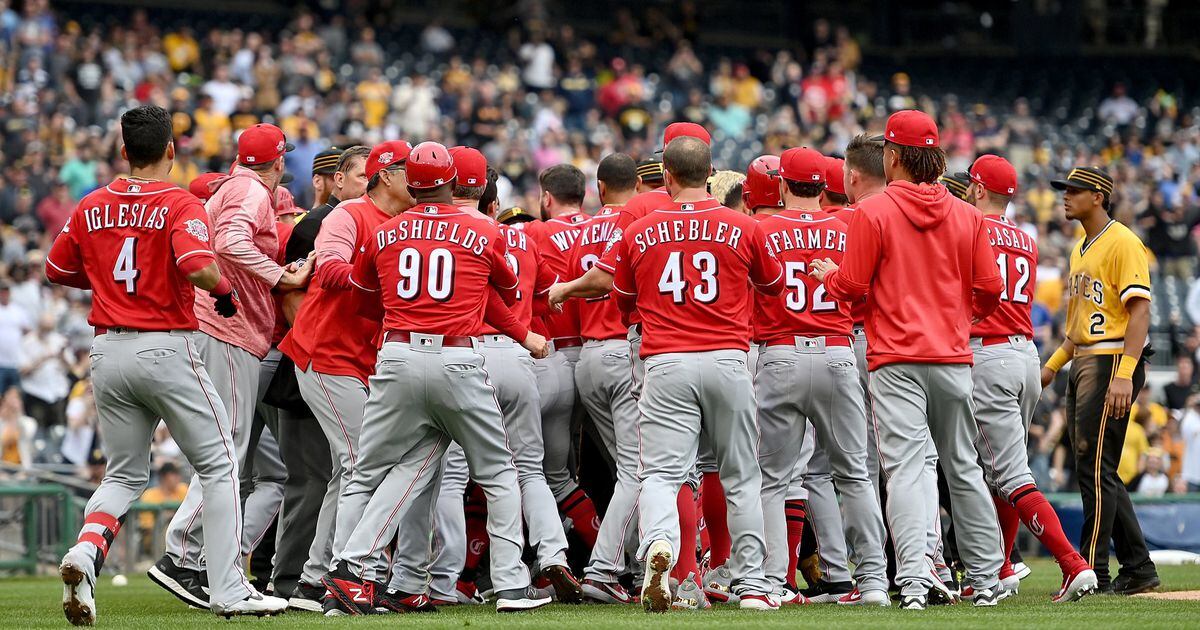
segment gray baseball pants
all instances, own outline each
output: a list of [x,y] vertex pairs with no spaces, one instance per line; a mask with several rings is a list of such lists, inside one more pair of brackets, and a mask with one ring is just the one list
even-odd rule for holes
[[430,592],[431,597],[451,601],[455,600],[456,585],[465,565],[467,550],[467,544],[464,500],[466,489],[470,476],[466,457],[460,445],[451,442],[444,457],[441,484],[435,506],[436,513],[434,523],[433,559],[429,571],[431,577]]
[[929,517],[938,495],[928,493],[920,481],[926,464],[926,446],[931,434],[956,508],[956,540],[967,571],[967,581],[977,589],[995,587],[1002,559],[999,527],[994,507],[986,488],[973,444],[977,430],[973,421],[971,366],[949,364],[890,364],[871,371],[870,378],[873,418],[879,437],[880,457],[888,484],[887,516],[897,555],[897,581],[904,595],[925,595],[936,578],[926,554],[929,535]]
[[769,593],[773,590],[763,571],[766,549],[761,493],[762,479],[758,464],[758,431],[755,420],[754,388],[746,363],[747,353],[737,349],[705,352],[660,354],[647,358],[644,391],[639,403],[642,448],[641,461],[642,498],[640,511],[641,537],[639,556],[643,560],[650,543],[660,540],[669,542],[677,559],[680,547],[676,496],[694,466],[702,430],[710,436],[726,497],[732,552],[728,566],[738,595],[748,592]]
[[518,476],[507,442],[502,417],[481,356],[470,348],[442,347],[442,336],[413,334],[413,344],[386,342],[379,353],[375,375],[370,380],[370,396],[365,407],[359,454],[354,473],[339,502],[337,530],[349,531],[344,549],[336,555],[335,562],[345,561],[351,570],[363,579],[378,579],[367,563],[384,550],[421,495],[434,492],[443,456],[451,440],[462,444],[473,479],[482,487],[488,501],[488,529],[491,540],[491,576],[496,590],[521,589],[529,585],[529,574],[520,557],[525,540],[521,528],[521,505]]
[[970,340],[976,360],[973,368],[975,417],[979,430],[975,445],[989,486],[1001,497],[1006,499],[1022,486],[1035,484],[1028,464],[1027,439],[1028,427],[1041,393],[1040,372],[1040,358],[1033,342],[1017,334],[1005,344],[985,346],[977,339]]
[[258,387],[261,401],[257,404],[245,464],[241,470],[241,479],[245,500],[242,545],[242,556],[248,556],[260,543],[281,509],[287,472],[283,464],[276,438],[278,430],[278,411],[273,407],[261,402],[279,364],[281,353],[273,347],[260,364]]
[[574,366],[578,348],[570,348],[566,350],[552,352],[548,357],[534,361],[532,369],[539,395],[543,445],[545,453],[543,463],[545,479],[556,501],[565,500],[578,486],[570,470],[571,448],[571,433],[575,401]]
[[[804,446],[811,441],[810,454],[801,482],[806,490],[806,509],[808,524],[815,538],[819,565],[824,579],[831,582],[843,582],[851,580],[846,533],[846,525],[842,517],[842,508],[838,501],[829,457],[815,437],[816,428],[808,421],[804,437]],[[878,497],[873,495],[872,499],[878,507]],[[786,543],[786,528],[781,531]]]
[[[150,447],[154,431],[161,417],[196,473],[187,497],[195,495],[190,520],[203,520],[207,536],[195,545],[201,545],[206,558],[211,603],[233,603],[248,597],[252,591],[243,572],[239,550],[242,528],[237,459],[229,417],[196,343],[208,336],[191,331],[159,332],[110,332],[94,337],[91,353],[91,365],[98,419],[108,463],[105,477],[88,502],[85,514],[104,513],[120,519],[147,486],[150,467]],[[199,546],[192,556],[198,560],[201,554]]]

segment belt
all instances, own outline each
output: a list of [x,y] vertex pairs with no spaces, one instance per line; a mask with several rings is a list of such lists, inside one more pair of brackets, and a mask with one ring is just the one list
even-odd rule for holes
[[551,339],[556,350],[561,350],[566,348],[579,347],[583,346],[583,339],[578,336],[573,336],[569,337],[558,337]]
[[459,347],[472,348],[476,338],[468,336],[442,335],[430,334],[396,330],[386,330],[383,335],[383,343],[394,342],[413,344],[412,335],[418,335],[429,337],[441,337],[441,343],[442,347]]
[[979,338],[981,346],[1008,345],[1012,345],[1027,342],[1028,338],[1023,335],[1015,334],[1017,335],[995,336],[988,336]]
[[853,338],[845,335],[838,335],[807,337],[798,335],[789,337],[781,337],[770,340],[763,343],[766,347],[781,346],[814,347],[822,343],[827,347],[853,347]]
[[1099,341],[1091,344],[1080,344],[1076,346],[1075,355],[1107,354],[1119,354],[1123,352],[1124,346],[1124,338],[1120,339]]
[[104,335],[108,333],[125,334],[141,333],[160,332],[164,333],[173,332],[196,332],[193,330],[184,330],[180,329],[166,330],[157,330],[153,331],[124,327],[95,327],[94,332],[95,336]]

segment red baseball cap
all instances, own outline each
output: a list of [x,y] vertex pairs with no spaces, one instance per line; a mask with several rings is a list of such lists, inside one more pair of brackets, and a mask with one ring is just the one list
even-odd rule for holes
[[211,172],[213,173],[205,173],[198,176],[191,181],[188,188],[189,192],[198,198],[204,203],[212,196],[213,192],[210,187],[210,184],[217,179],[226,175],[223,173]]
[[970,167],[969,176],[971,180],[982,185],[988,190],[997,194],[1010,196],[1016,193],[1018,186],[1018,178],[1014,167],[1005,159],[996,155],[986,154],[979,157]]
[[711,145],[711,136],[707,130],[702,126],[696,123],[686,122],[676,122],[668,125],[664,131],[663,138],[663,145],[664,149],[674,139],[685,136],[699,139],[707,145]]
[[278,186],[275,191],[275,214],[277,218],[282,216],[299,214],[304,211],[296,205],[294,196],[285,186]]
[[294,145],[288,143],[282,130],[273,124],[260,123],[244,130],[238,137],[238,162],[242,164],[253,165],[263,164],[279,158],[285,153],[294,150]]
[[844,182],[844,160],[840,158],[830,157],[826,157],[826,162],[825,177],[828,191],[835,193],[844,195],[846,194]]
[[369,180],[382,170],[396,164],[402,163],[406,161],[411,151],[411,147],[408,142],[399,140],[387,141],[374,145],[368,157],[365,168],[367,179]]
[[882,136],[876,136],[873,140],[880,140],[906,146],[926,148],[939,147],[939,136],[937,126],[932,117],[918,110],[901,110],[891,115],[886,123],[885,132]]
[[780,157],[780,165],[778,169],[769,173],[777,174],[782,178],[790,181],[812,183],[824,183],[826,177],[825,173],[826,167],[825,156],[810,148],[805,147],[801,148],[793,148],[785,150]]
[[454,161],[449,152],[443,145],[435,142],[425,141],[412,148],[406,168],[409,187],[418,189],[435,188],[452,182],[458,176]]
[[458,172],[458,184],[466,187],[481,187],[487,185],[487,160],[481,152],[471,147],[463,146],[457,146],[449,148],[449,153]]

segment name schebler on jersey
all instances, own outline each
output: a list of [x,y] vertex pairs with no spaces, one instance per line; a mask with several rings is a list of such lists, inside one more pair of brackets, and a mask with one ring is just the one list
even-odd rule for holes
[[[704,219],[676,219],[649,226],[632,236],[632,240],[640,252],[644,252],[649,248],[665,242],[677,242],[684,241],[721,243],[736,250],[743,235],[741,228],[727,224],[723,221]],[[691,211],[692,207],[685,203],[680,211]]]

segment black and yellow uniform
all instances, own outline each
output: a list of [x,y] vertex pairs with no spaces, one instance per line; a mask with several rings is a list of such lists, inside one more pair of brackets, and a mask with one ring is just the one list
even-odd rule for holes
[[[1124,345],[1124,337],[1129,322],[1128,301],[1136,298],[1151,299],[1148,263],[1144,247],[1136,235],[1123,225],[1112,220],[1095,238],[1081,240],[1072,251],[1070,262],[1069,296],[1066,335],[1076,346],[1069,378],[1066,410],[1069,436],[1075,453],[1076,471],[1083,502],[1084,520],[1079,550],[1096,572],[1102,590],[1111,582],[1108,568],[1109,540],[1113,541],[1122,576],[1142,578],[1156,573],[1126,489],[1116,473],[1129,420],[1128,412],[1118,418],[1104,405],[1109,382],[1116,376]],[[1145,352],[1132,375],[1134,399],[1145,382]]]

